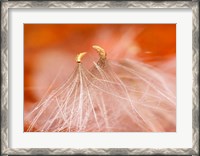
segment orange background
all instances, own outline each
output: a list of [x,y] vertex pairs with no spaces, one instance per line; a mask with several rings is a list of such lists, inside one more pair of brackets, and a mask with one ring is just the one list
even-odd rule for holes
[[[48,87],[48,86],[55,76],[61,63],[65,63],[66,73],[70,73],[76,65],[74,59],[77,53],[84,51],[92,51],[91,45],[98,45],[104,48],[107,52],[108,58],[114,60],[126,58],[139,60],[153,65],[158,66],[164,62],[167,62],[175,58],[176,54],[176,24],[144,24],[140,25],[138,24],[132,25],[134,24],[25,24],[24,27],[24,107],[26,113],[27,111],[41,99],[42,95]],[[173,69],[172,73],[175,73],[175,69]]]

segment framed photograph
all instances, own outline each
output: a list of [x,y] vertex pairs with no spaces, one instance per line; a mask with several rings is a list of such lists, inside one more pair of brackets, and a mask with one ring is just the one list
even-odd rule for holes
[[1,112],[2,122],[1,133],[2,155],[35,155],[39,154],[46,155],[96,154],[105,155],[121,154],[125,155],[154,154],[199,155],[199,87],[197,82],[199,74],[199,46],[198,42],[199,26],[199,3],[192,1],[163,2],[131,1],[87,1],[83,2],[67,1],[58,2],[54,1],[3,1],[1,5],[1,74],[2,78],[1,95]]

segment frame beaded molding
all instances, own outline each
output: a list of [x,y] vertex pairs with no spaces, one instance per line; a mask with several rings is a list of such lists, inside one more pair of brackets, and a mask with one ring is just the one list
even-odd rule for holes
[[[1,90],[2,90],[1,95],[1,143],[2,155],[17,154],[23,155],[38,154],[49,155],[53,155],[57,154],[61,155],[68,154],[84,154],[89,155],[93,154],[110,155],[129,155],[136,154],[134,155],[155,154],[179,154],[198,155],[199,153],[199,101],[199,88],[198,84],[199,68],[199,42],[198,44],[199,36],[199,12],[198,1],[161,1],[157,2],[147,1],[98,1],[86,1],[82,2],[68,1],[58,2],[60,1],[17,1],[3,1],[1,7],[1,67],[1,75],[2,79]],[[192,111],[193,115],[193,135],[193,148],[182,148],[177,149],[173,148],[158,149],[144,148],[124,148],[119,149],[115,148],[95,149],[91,148],[83,149],[61,148],[40,148],[36,149],[26,148],[15,149],[9,148],[8,143],[9,138],[8,137],[8,85],[8,31],[8,12],[9,8],[128,8],[192,8],[193,32],[192,40],[193,56],[193,107]]]

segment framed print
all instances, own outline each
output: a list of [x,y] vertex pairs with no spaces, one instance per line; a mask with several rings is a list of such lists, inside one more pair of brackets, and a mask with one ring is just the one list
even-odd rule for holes
[[1,106],[2,126],[1,133],[2,155],[18,154],[22,155],[33,154],[53,155],[58,154],[121,154],[125,155],[150,154],[178,154],[199,155],[199,123],[198,119],[199,113],[199,90],[197,81],[199,66],[199,47],[198,43],[199,25],[199,14],[198,2],[187,2],[183,1],[173,2],[146,2],[128,1],[108,2],[90,1],[82,2],[68,1],[64,2],[48,1],[39,2],[35,1],[22,1],[18,2],[10,1],[1,3],[1,36],[2,40],[1,55],[1,71],[2,79]]

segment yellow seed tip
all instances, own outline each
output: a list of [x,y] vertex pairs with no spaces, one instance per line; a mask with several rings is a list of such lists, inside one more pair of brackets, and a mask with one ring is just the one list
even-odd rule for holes
[[77,63],[81,63],[81,60],[83,57],[87,52],[81,52],[83,53],[79,53],[76,57],[76,61]]
[[105,60],[106,58],[106,53],[104,49],[99,46],[95,45],[91,46],[97,51],[101,59]]

